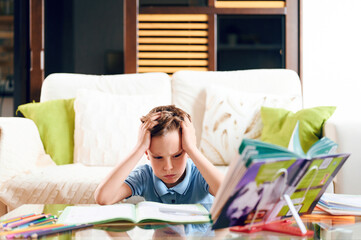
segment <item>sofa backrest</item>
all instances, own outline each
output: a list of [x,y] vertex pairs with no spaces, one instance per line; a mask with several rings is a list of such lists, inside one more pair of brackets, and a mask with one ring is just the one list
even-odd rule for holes
[[[291,70],[281,69],[263,69],[259,70],[220,71],[217,72],[181,71],[175,73],[172,77],[172,103],[188,112],[192,116],[197,138],[199,144],[201,138],[203,118],[205,110],[206,96],[206,88],[212,85],[216,86],[221,92],[223,88],[230,88],[237,91],[249,93],[258,93],[270,95],[291,96],[296,96],[302,99],[301,83],[297,73]],[[302,109],[302,101],[300,101],[299,109]]]
[[56,73],[48,76],[44,81],[42,87],[40,100],[41,102],[58,99],[67,99],[76,97],[76,95],[79,89],[84,89],[97,90],[103,92],[107,92],[115,94],[130,95],[140,95],[144,94],[151,95],[153,94],[162,95],[171,101],[171,86],[170,77],[164,73],[153,73],[131,74],[107,75],[94,75],[78,74]]
[[[150,73],[107,75],[95,75],[58,73],[49,75],[45,80],[42,86],[40,102],[51,100],[77,97],[76,96],[78,89],[89,89],[116,94],[128,95],[156,94],[165,96],[173,104],[183,109],[191,115],[193,123],[195,127],[198,144],[199,145],[202,132],[202,126],[205,109],[206,97],[206,88],[212,85],[219,87],[220,91],[224,88],[229,88],[237,91],[249,93],[256,93],[285,96],[297,96],[302,100],[302,94],[300,80],[297,74],[293,70],[279,69],[263,69],[259,70],[250,70],[206,72],[194,71],[179,71],[173,74],[172,78],[164,73]],[[302,103],[300,102],[299,110],[302,108]]]

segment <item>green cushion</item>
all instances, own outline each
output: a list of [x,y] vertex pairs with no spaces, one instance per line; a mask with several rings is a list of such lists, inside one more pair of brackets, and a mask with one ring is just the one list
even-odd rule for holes
[[50,155],[53,161],[58,165],[68,164],[73,163],[73,159],[74,141],[73,137],[74,133],[74,120],[75,116],[74,107],[74,98],[72,99],[65,99],[55,100],[39,103],[30,103],[19,106],[18,109],[26,118],[33,120],[38,128],[40,136],[44,146],[46,153]]
[[323,125],[335,111],[336,107],[330,106],[322,106],[307,109],[303,109],[295,113],[284,109],[264,107],[261,108],[261,116],[263,124],[264,125],[262,130],[261,139],[263,141],[286,147],[288,147],[289,142],[297,122],[299,120],[299,135],[302,148],[305,154],[311,146],[322,137]]

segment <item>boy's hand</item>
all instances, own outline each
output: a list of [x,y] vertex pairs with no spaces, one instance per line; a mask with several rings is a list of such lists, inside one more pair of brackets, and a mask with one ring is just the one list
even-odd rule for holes
[[138,137],[137,148],[143,149],[141,150],[144,151],[144,152],[149,149],[151,141],[151,136],[150,129],[151,129],[156,125],[159,123],[155,120],[158,119],[160,117],[161,113],[159,112],[156,113],[154,113],[148,120],[141,124],[140,128],[139,129]]
[[181,122],[182,136],[182,147],[188,154],[197,148],[196,145],[196,139],[195,130],[193,125],[186,115],[184,118],[184,121]]

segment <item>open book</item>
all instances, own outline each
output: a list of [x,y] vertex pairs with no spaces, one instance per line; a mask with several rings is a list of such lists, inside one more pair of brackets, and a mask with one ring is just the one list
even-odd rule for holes
[[243,140],[239,149],[239,156],[231,162],[228,172],[216,196],[210,212],[214,223],[213,227],[214,229],[232,226],[243,226],[249,224],[266,223],[284,218],[293,215],[284,196],[285,195],[289,196],[298,214],[311,213],[323,193],[346,160],[350,154],[334,154],[337,144],[327,138],[322,138],[311,147],[307,153],[303,153],[299,140],[298,133],[298,124],[297,124],[290,142],[289,149],[256,140],[246,139]]
[[145,201],[135,205],[126,203],[102,206],[98,205],[82,206],[67,206],[58,219],[58,223],[69,224],[80,224],[89,223],[93,225],[113,222],[142,223],[160,222],[177,223],[205,223],[210,222],[210,217],[207,209],[200,204],[167,204]]

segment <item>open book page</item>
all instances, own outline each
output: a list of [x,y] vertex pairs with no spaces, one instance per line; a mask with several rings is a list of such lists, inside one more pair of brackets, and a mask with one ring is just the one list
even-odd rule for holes
[[279,202],[281,195],[288,186],[288,179],[292,178],[291,174],[295,174],[302,164],[304,160],[288,159],[259,161],[255,161],[251,163],[243,177],[232,190],[232,194],[227,199],[218,218],[212,228],[222,228],[230,226],[242,226],[251,223],[253,218],[255,223],[265,220],[266,216],[270,214],[275,205]]
[[299,121],[297,121],[296,125],[293,131],[291,138],[289,142],[288,149],[296,154],[300,157],[310,159],[313,157],[318,156],[333,154],[335,153],[338,145],[333,141],[330,139],[326,137],[324,137],[319,140],[312,145],[306,153],[305,154],[301,145],[300,137],[299,132]]
[[[339,154],[335,155],[325,156],[315,158],[310,160],[306,160],[307,166],[306,171],[301,171],[297,174],[295,179],[289,185],[285,193],[289,195],[295,207],[299,214],[310,214],[324,192],[346,160],[349,156],[349,154]],[[283,216],[291,216],[290,210],[285,201],[282,200],[277,204],[270,217],[272,219]]]
[[109,205],[101,206],[97,205],[85,206],[69,206],[65,208],[65,209],[58,219],[58,223],[69,224],[81,224],[85,223],[98,224],[109,222],[118,221],[122,220],[123,221],[136,222],[135,210],[135,206],[132,204],[115,204],[113,205]]
[[267,161],[271,162],[280,158],[286,158],[284,159],[295,158],[296,160],[296,155],[291,152],[286,148],[263,142],[257,140],[249,139],[243,139],[242,143],[239,149],[239,153],[238,158],[232,161],[224,181],[222,183],[212,206],[211,211],[212,219],[214,220],[219,217],[220,212],[224,205],[231,195],[236,186],[247,170],[247,167],[254,161],[265,161],[267,158]]
[[305,154],[301,145],[301,143],[299,133],[299,122],[298,120],[291,136],[288,147],[288,150],[297,154],[302,157],[306,157],[306,154]]
[[137,222],[155,222],[160,221],[176,223],[205,223],[210,222],[210,218],[207,209],[200,204],[168,204],[146,201],[137,204],[136,208],[137,218]]
[[219,215],[220,211],[232,192],[232,191],[236,186],[240,178],[243,176],[247,169],[244,164],[244,162],[241,155],[240,155],[236,157],[238,158],[233,159],[233,160],[230,165],[226,176],[221,185],[213,202],[210,212],[213,220],[217,218]]
[[326,137],[321,138],[321,139],[311,146],[307,153],[307,158],[311,158],[313,157],[326,155],[335,154],[338,146],[335,142],[330,139]]
[[288,150],[288,149],[281,146],[276,145],[252,139],[243,139],[239,151],[243,157],[243,161],[245,161],[247,167],[253,160],[257,159],[257,160],[277,158],[299,158],[301,157],[297,154]]

